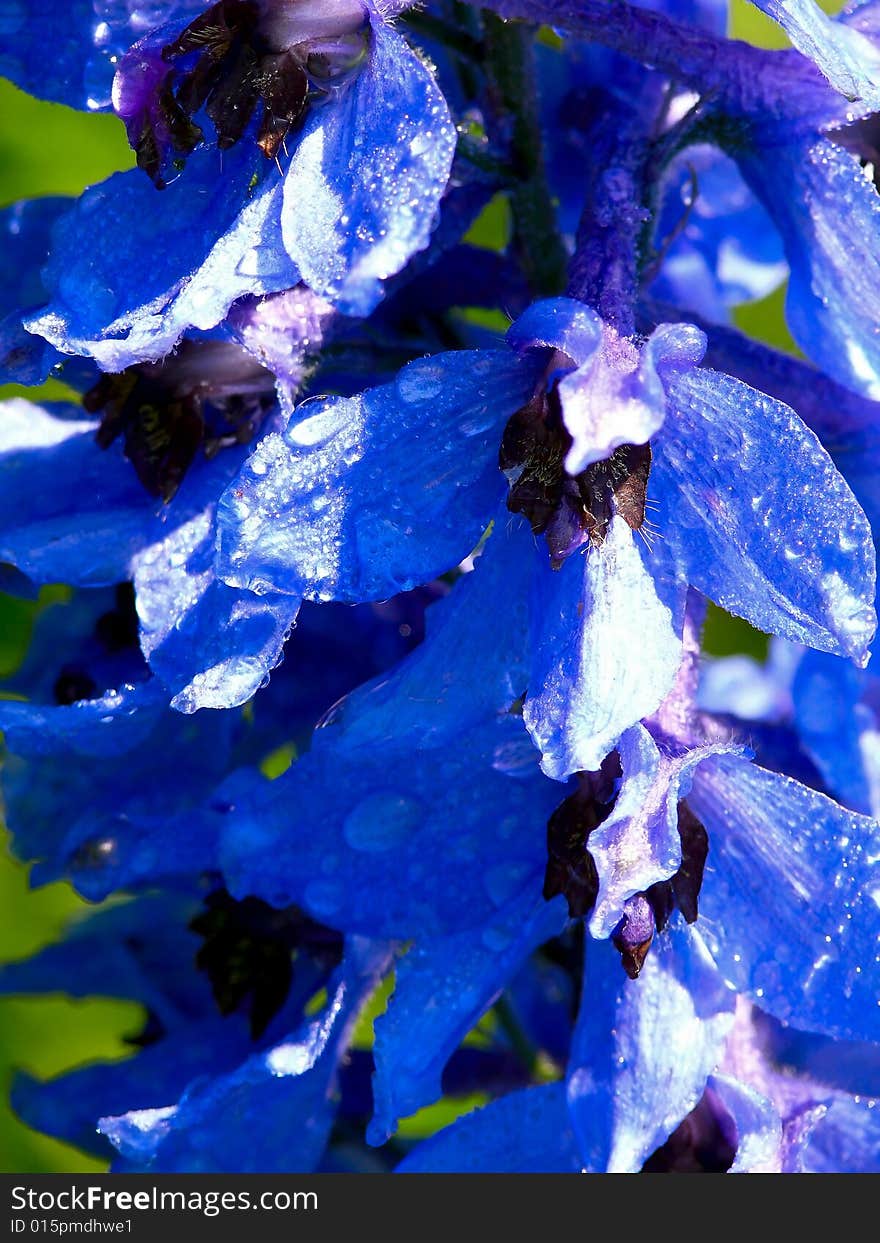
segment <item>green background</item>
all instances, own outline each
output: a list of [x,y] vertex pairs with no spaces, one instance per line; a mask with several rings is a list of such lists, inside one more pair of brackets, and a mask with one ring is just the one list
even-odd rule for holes
[[[27,1129],[6,1105],[9,1083],[15,1068],[46,1078],[85,1062],[127,1056],[130,1051],[123,1038],[137,1031],[143,1018],[138,1006],[96,998],[77,1002],[55,994],[50,997],[0,999],[0,1170],[8,1172],[89,1172],[106,1168],[81,1152]],[[0,207],[22,198],[77,193],[116,170],[134,164],[121,124],[113,116],[80,114],[64,107],[34,101],[0,78]],[[4,837],[0,836],[0,963],[25,957],[58,937],[65,923],[89,909],[66,884],[54,884],[35,891],[28,890],[27,870],[10,857]],[[36,605],[0,595],[0,679],[15,670],[26,649],[34,616],[54,595],[45,591]],[[782,315],[783,288],[766,299],[739,309],[737,319],[745,330],[783,348],[793,349]],[[762,653],[763,637],[715,610],[707,626],[706,647],[716,655],[741,650]],[[786,39],[775,25],[742,0],[732,0],[731,34],[770,46],[785,46]],[[424,1120],[426,1130],[447,1121],[444,1109],[435,1107]],[[483,222],[480,241],[491,241],[492,216]],[[6,388],[0,395],[24,390]]]

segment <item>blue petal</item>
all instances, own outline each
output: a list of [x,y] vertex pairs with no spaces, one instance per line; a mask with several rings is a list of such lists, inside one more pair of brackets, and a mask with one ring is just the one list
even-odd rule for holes
[[646,444],[662,426],[665,416],[665,395],[661,376],[665,366],[691,366],[700,361],[705,348],[705,335],[689,324],[663,324],[655,330],[642,349],[608,328],[603,328],[603,345],[589,362],[563,378],[558,386],[564,421],[573,441],[565,460],[565,470],[575,477],[592,464],[606,459],[622,444]]
[[[766,297],[784,281],[788,271],[780,238],[766,212],[744,182],[735,162],[716,148],[700,144],[689,148],[673,161],[664,177],[664,201],[655,230],[661,245],[668,245],[659,275],[650,288],[652,297],[686,308],[716,322],[728,319],[732,305]],[[694,198],[694,176],[698,193]],[[662,240],[675,238],[671,245]]]
[[[154,680],[136,687],[126,687],[97,699],[62,707],[0,700],[0,728],[4,729],[9,753],[4,762],[4,797],[8,822],[20,857],[43,859],[31,876],[35,885],[69,874],[79,889],[97,900],[115,886],[168,876],[196,873],[214,864],[217,813],[195,812],[222,776],[228,763],[235,722],[228,714],[212,714],[194,721],[163,709],[167,697]],[[174,773],[173,780],[157,781],[156,773]]]
[[373,1083],[375,1110],[368,1132],[368,1143],[381,1144],[395,1132],[398,1119],[441,1097],[441,1074],[450,1056],[507,983],[509,977],[533,949],[560,932],[566,917],[561,899],[547,905],[536,893],[527,893],[494,914],[484,927],[414,945],[397,966],[395,989],[385,1014],[376,1020],[374,1055],[376,1067]]
[[[502,506],[473,571],[460,577],[447,597],[434,604],[425,614],[426,635],[422,643],[392,673],[355,690],[336,710],[331,721],[345,730],[347,744],[367,747],[386,736],[411,745],[445,745],[464,731],[509,711],[527,686],[529,656],[528,589],[534,565],[533,538],[527,524],[510,520]],[[525,734],[512,739],[507,764],[499,755],[499,767],[512,771],[531,762],[533,750]]]
[[864,101],[873,112],[880,108],[880,49],[868,38],[842,21],[829,17],[814,0],[753,0],[756,6],[780,24],[796,48],[816,63],[834,87],[848,99]]
[[587,364],[602,342],[602,322],[594,310],[582,303],[570,298],[544,299],[534,303],[509,327],[506,337],[508,344],[519,353],[542,347],[559,350],[566,355],[579,367]]
[[776,351],[731,330],[711,329],[707,362],[719,370],[734,374],[747,383],[792,407],[804,422],[818,437],[851,488],[874,530],[880,529],[880,406],[829,378],[806,362]]
[[514,1092],[468,1115],[419,1145],[397,1168],[396,1173],[579,1173],[581,1164],[566,1105],[563,1084],[553,1083]]
[[138,612],[141,624],[141,646],[154,672],[173,693],[172,706],[187,713],[202,708],[225,708],[241,705],[253,696],[280,660],[282,647],[296,617],[300,601],[289,596],[259,595],[231,588],[216,580],[213,569],[215,534],[212,510],[207,510],[137,555],[133,565]]
[[716,1074],[709,1079],[709,1085],[733,1119],[737,1138],[736,1157],[728,1172],[732,1174],[741,1173],[780,1172],[782,1153],[782,1123],[778,1112],[771,1102],[746,1085],[724,1075]]
[[533,662],[524,714],[526,724],[543,756],[543,771],[558,781],[579,770],[596,770],[624,731],[657,708],[674,681],[681,658],[681,645],[673,626],[671,611],[658,598],[657,588],[635,544],[633,533],[622,518],[614,517],[604,544],[571,557],[555,572],[542,554],[534,599]]
[[453,733],[446,745],[420,746],[415,739],[395,738],[393,701],[383,729],[364,744],[347,744],[344,730],[328,726],[315,733],[312,749],[276,781],[255,786],[248,798],[235,799],[223,845],[222,862],[227,884],[237,895],[253,894],[281,907],[295,901],[318,919],[347,931],[386,937],[437,936],[486,925],[507,902],[523,891],[539,892],[545,861],[543,827],[559,800],[559,789],[542,778],[519,719],[507,717]]
[[229,584],[260,592],[269,590],[313,598],[353,602],[384,598],[433,578],[455,566],[475,547],[504,490],[504,480],[497,463],[497,448],[507,418],[530,398],[534,372],[505,352],[460,352],[411,362],[394,382],[352,398],[317,399],[299,409],[283,434],[265,436],[219,504],[219,573]]
[[74,997],[99,996],[115,997],[141,1002],[166,1025],[217,1013],[207,975],[193,970],[194,955],[201,942],[187,924],[200,908],[192,899],[176,894],[158,894],[112,907],[72,925],[64,941],[47,946],[27,960],[5,964],[0,971],[0,992],[6,995],[62,992]]
[[[109,106],[111,86],[118,57],[144,30],[144,13],[151,10],[138,0],[39,0],[0,0],[0,73],[31,94],[77,108],[99,109]],[[185,20],[187,15],[204,9],[204,0],[166,0],[161,5],[162,21]]]
[[873,814],[872,798],[877,796],[876,771],[871,762],[877,739],[877,721],[869,707],[860,703],[866,678],[849,663],[823,653],[807,652],[797,671],[792,690],[796,726],[801,743],[821,773],[827,789],[851,809],[866,814]]
[[874,1101],[856,1100],[842,1096],[832,1102],[824,1116],[816,1124],[809,1135],[802,1159],[804,1172],[872,1174],[880,1173],[880,1123]]
[[260,151],[246,143],[222,153],[204,147],[188,161],[186,175],[160,193],[138,168],[117,175],[86,191],[55,228],[53,250],[44,274],[50,300],[48,306],[26,325],[63,352],[93,356],[105,370],[118,371],[137,361],[157,360],[167,355],[188,328],[211,329],[222,320],[233,301],[247,294],[262,294],[296,285],[299,276],[281,244],[278,220],[282,187],[274,167],[265,172]]
[[781,233],[791,271],[786,307],[787,319],[793,335],[806,354],[831,377],[867,396],[880,398],[880,346],[872,326],[880,319],[880,255],[876,243],[880,221],[880,200],[872,184],[866,179],[857,156],[821,137],[807,144],[771,143],[757,154],[739,159],[744,174],[774,219]]
[[796,781],[722,755],[699,767],[688,802],[708,830],[710,846],[700,897],[699,927],[723,975],[777,1018],[807,1029],[847,1038],[876,1040],[880,1034],[880,1008],[876,985],[876,965],[880,942],[880,912],[874,899],[879,830],[875,821],[848,811]]
[[40,278],[40,270],[49,252],[51,227],[60,214],[70,206],[69,198],[51,197],[16,204],[0,213],[0,232],[4,240],[0,272],[0,376],[6,382],[37,384],[43,381],[61,356],[41,339],[26,332],[22,324],[22,314],[44,303],[47,294]]
[[86,585],[110,584],[126,579],[131,555],[140,546],[157,507],[140,486],[130,465],[123,460],[121,443],[99,451],[95,441],[96,422],[77,418],[75,408],[64,409],[60,418],[49,409],[16,398],[0,405],[0,559],[12,563],[38,582],[64,581]]
[[319,1018],[304,1024],[293,1036],[263,1053],[254,1055],[229,1074],[192,1085],[177,1104],[101,1119],[100,1128],[128,1161],[149,1172],[271,1173],[307,1171],[315,1167],[326,1143],[333,1120],[331,1093],[336,1064],[354,1016],[389,961],[387,949],[367,943],[353,943],[329,990],[329,1002]]
[[721,373],[698,369],[679,375],[667,390],[669,411],[664,428],[654,443],[650,489],[662,505],[656,519],[664,536],[664,552],[677,558],[689,582],[711,599],[765,631],[863,661],[877,621],[872,605],[875,585],[874,551],[868,524],[850,491],[819,442],[789,408]]
[[695,931],[676,922],[655,940],[638,980],[625,977],[616,951],[609,941],[587,943],[583,996],[569,1064],[567,1094],[585,1168],[590,1172],[636,1172],[702,1098],[708,1077],[718,1061],[733,1018],[733,994],[725,988]]
[[456,132],[443,96],[428,69],[395,30],[374,18],[370,55],[355,81],[340,98],[314,112],[298,142],[284,184],[281,226],[287,249],[311,289],[330,298],[345,314],[367,316],[381,299],[383,281],[401,270],[413,255],[427,247],[441,198],[446,187],[456,143]]
[[617,748],[620,755],[623,780],[611,814],[589,836],[589,849],[596,865],[599,881],[599,890],[589,924],[590,932],[597,938],[609,936],[624,914],[623,905],[629,898],[674,875],[681,863],[681,849],[678,828],[678,802],[689,793],[694,771],[707,758],[722,751],[743,749],[721,745],[696,748],[678,755],[663,755],[644,726],[636,725],[620,738]]

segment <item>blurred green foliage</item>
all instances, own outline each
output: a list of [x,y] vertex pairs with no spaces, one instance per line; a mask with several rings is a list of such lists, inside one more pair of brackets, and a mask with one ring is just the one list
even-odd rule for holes
[[[89,1172],[106,1168],[80,1152],[23,1127],[5,1103],[14,1067],[45,1078],[86,1062],[123,1057],[131,1051],[124,1038],[137,1032],[143,1018],[139,1006],[96,998],[79,1001],[57,997],[0,1000],[0,1170],[10,1172]],[[85,114],[36,101],[0,79],[0,207],[25,197],[78,194],[84,187],[134,163],[120,123],[113,116]],[[89,909],[66,884],[53,884],[35,892],[28,889],[26,868],[14,861],[0,839],[0,963],[25,957],[58,937],[64,924]],[[53,596],[45,591],[38,602],[24,602],[0,595],[0,677],[8,676],[19,664],[28,644],[35,615]],[[784,321],[784,287],[760,302],[739,308],[736,317],[742,329],[787,351],[795,348]],[[741,651],[763,658],[767,638],[713,607],[707,624],[705,649],[715,655]],[[766,46],[785,46],[787,41],[778,27],[744,0],[731,0],[730,33]],[[476,1097],[461,1101],[442,1101],[405,1122],[401,1132],[407,1138],[427,1134],[482,1101]],[[503,198],[495,199],[472,232],[473,242],[496,247],[509,232],[509,210]],[[356,1039],[369,1045],[374,1017],[384,1009],[390,985],[385,986],[362,1019]],[[831,12],[841,6],[834,0],[822,5]],[[290,756],[275,757],[282,771]],[[61,396],[61,391],[50,389],[45,396]],[[479,1040],[483,1024],[469,1039]]]

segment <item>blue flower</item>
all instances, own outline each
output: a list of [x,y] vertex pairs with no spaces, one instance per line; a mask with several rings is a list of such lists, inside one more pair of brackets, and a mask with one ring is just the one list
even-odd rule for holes
[[[256,28],[255,7],[221,2],[180,30],[193,6],[171,6],[166,25],[145,35],[118,64],[115,103],[127,120],[141,160],[157,178],[166,153],[190,154],[184,173],[160,195],[140,170],[117,174],[84,194],[56,224],[45,279],[48,305],[27,319],[27,327],[61,351],[94,357],[104,369],[118,371],[133,363],[164,358],[188,329],[213,329],[238,298],[291,288],[301,280],[348,314],[365,315],[381,300],[383,283],[428,243],[455,149],[455,132],[444,100],[428,68],[386,20],[378,6],[340,0],[333,6],[267,6]],[[283,67],[264,65],[257,76],[263,87],[262,101],[243,97],[240,57],[256,57],[255,48],[267,48]],[[271,84],[298,76],[305,92],[296,116]],[[39,19],[20,31],[15,46],[26,55],[29,39],[42,41]],[[216,138],[208,143],[195,120],[204,106]],[[223,30],[223,46],[205,51],[204,31]],[[351,38],[367,50],[352,68],[346,49]],[[248,133],[230,130],[231,117],[249,119]],[[290,130],[290,157],[283,155]]]
[[[505,490],[494,459],[498,442],[511,485],[507,507],[525,512],[535,532],[545,532],[549,550],[523,553],[533,564],[535,608],[526,720],[554,777],[597,767],[624,729],[655,709],[671,684],[679,663],[682,592],[688,583],[765,630],[861,660],[873,632],[873,551],[865,519],[823,450],[790,409],[724,375],[695,367],[702,352],[702,334],[688,327],[662,326],[641,350],[602,325],[595,313],[572,300],[536,304],[511,328],[511,352],[448,354],[408,365],[396,382],[351,399],[331,399],[302,408],[283,432],[264,439],[219,504],[220,574],[238,588],[353,601],[380,597],[434,577],[469,554]],[[557,351],[547,379],[541,376],[543,346]],[[803,480],[793,474],[788,449],[795,442]],[[628,658],[635,642],[647,656],[637,666]],[[647,545],[640,551],[633,533],[644,527]],[[650,548],[654,521],[664,539]]]

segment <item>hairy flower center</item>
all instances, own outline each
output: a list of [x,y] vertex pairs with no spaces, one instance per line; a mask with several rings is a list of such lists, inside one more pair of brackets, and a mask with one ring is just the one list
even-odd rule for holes
[[[560,804],[549,818],[547,829],[548,860],[545,872],[543,895],[548,900],[561,893],[565,897],[571,918],[582,918],[589,915],[595,904],[599,889],[598,873],[588,846],[590,833],[608,818],[616,802],[622,770],[618,753],[612,751],[598,771],[577,773],[578,789]],[[689,924],[698,918],[698,901],[708,849],[708,834],[685,800],[680,800],[677,809],[682,858],[678,871],[669,880],[656,883],[643,894],[636,895],[625,903],[625,914],[612,933],[612,939],[621,956],[623,966],[631,979],[639,975],[656,931],[662,931],[676,907]]]
[[260,108],[260,122],[254,140],[268,158],[276,158],[288,135],[301,127],[311,103],[339,88],[367,57],[370,26],[358,0],[331,0],[322,19],[313,14],[311,0],[218,0],[161,50],[161,60],[168,70],[155,77],[152,101],[139,115],[139,126],[130,136],[139,164],[161,188],[165,183],[162,164],[169,148],[177,156],[177,167],[203,141],[204,133],[195,117],[203,108],[214,127],[219,148],[233,147],[244,135]]
[[177,354],[160,363],[139,364],[117,374],[106,374],[82,397],[85,410],[103,415],[96,436],[99,446],[106,449],[121,433],[124,437],[124,451],[146,491],[168,502],[174,497],[200,446],[209,459],[225,447],[249,442],[275,400],[273,376],[234,344],[184,342]]
[[217,1006],[223,1015],[232,1014],[245,1004],[253,1039],[258,1038],[287,999],[293,978],[296,958],[304,954],[326,975],[342,960],[342,936],[313,921],[294,906],[277,911],[253,896],[237,902],[223,889],[206,899],[206,909],[191,921],[190,928],[205,940],[196,955],[196,966],[209,977]]
[[639,529],[645,521],[646,492],[651,460],[650,445],[622,445],[606,459],[593,464],[576,476],[567,475],[563,464],[573,439],[564,424],[556,386],[540,391],[508,421],[502,440],[498,462],[510,481],[507,509],[526,515],[535,534],[545,534],[553,567],[559,569],[566,557],[588,540],[598,547],[604,540],[613,515],[620,514],[632,529]]

